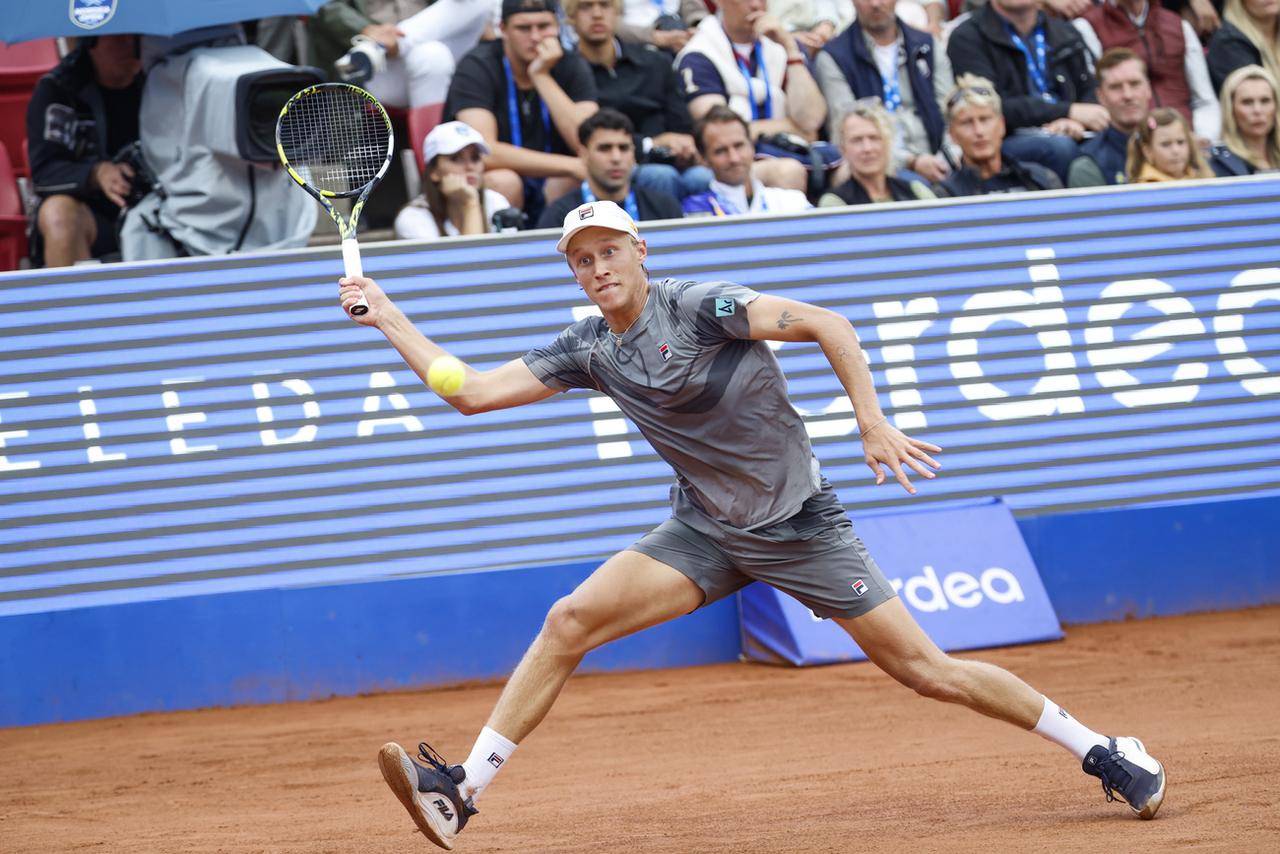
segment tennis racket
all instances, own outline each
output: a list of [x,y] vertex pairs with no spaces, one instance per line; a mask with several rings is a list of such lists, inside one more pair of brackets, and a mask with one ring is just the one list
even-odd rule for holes
[[[279,157],[291,177],[319,202],[337,226],[340,235],[345,275],[351,277],[363,275],[356,234],[359,217],[367,198],[385,174],[391,161],[394,137],[390,121],[382,105],[370,94],[357,86],[339,83],[326,83],[303,89],[292,96],[283,106],[276,124],[276,140]],[[356,198],[348,220],[335,206],[334,199]],[[350,308],[350,314],[358,316],[368,313],[368,302],[363,297]]]

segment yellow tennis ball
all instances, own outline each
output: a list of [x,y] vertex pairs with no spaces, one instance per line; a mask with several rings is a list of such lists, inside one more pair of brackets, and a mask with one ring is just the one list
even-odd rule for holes
[[459,360],[451,356],[443,356],[434,360],[429,367],[427,381],[431,389],[442,396],[452,396],[460,390],[464,382],[465,376],[465,367]]

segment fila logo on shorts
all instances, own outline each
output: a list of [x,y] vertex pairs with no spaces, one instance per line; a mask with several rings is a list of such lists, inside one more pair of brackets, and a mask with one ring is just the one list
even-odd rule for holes
[[658,351],[662,357],[665,362],[670,359],[672,355],[669,346],[667,342],[662,342],[658,347]]
[[589,206],[579,209],[579,220],[585,220],[594,216],[594,212],[593,207]]
[[496,768],[498,768],[502,765],[504,761],[502,757],[495,753],[491,753],[487,760],[492,765]]
[[715,316],[718,317],[730,316],[735,314],[736,304],[732,298],[715,298]]
[[851,584],[851,587],[856,594],[861,597],[867,592],[867,587],[863,580],[859,579]]

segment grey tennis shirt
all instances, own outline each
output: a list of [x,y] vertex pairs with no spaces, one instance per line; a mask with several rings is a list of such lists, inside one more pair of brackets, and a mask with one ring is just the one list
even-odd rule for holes
[[[634,324],[620,336],[613,334],[602,317],[588,317],[565,329],[551,345],[527,352],[522,359],[541,383],[561,391],[577,388],[595,389],[611,397],[676,474],[678,487],[689,504],[714,519],[740,529],[754,529],[789,518],[820,488],[821,478],[803,421],[787,397],[786,378],[766,342],[750,340],[746,308],[759,293],[729,282],[699,283],[666,279],[652,282],[646,305]],[[683,503],[676,499],[677,516]]]

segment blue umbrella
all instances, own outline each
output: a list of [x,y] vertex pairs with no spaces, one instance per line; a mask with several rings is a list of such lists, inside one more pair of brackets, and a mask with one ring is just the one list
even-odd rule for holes
[[0,18],[0,41],[10,44],[39,38],[136,33],[170,36],[183,31],[207,26],[251,20],[276,15],[307,15],[324,5],[327,0],[24,0],[7,4]]

